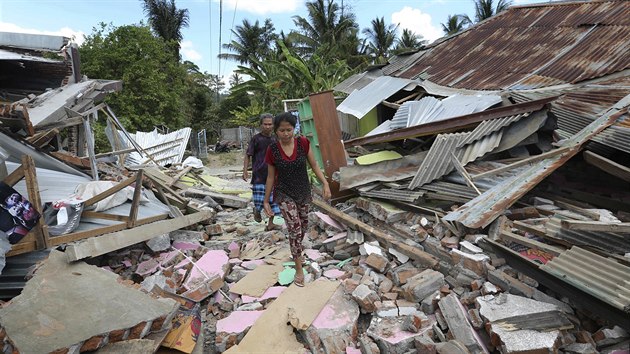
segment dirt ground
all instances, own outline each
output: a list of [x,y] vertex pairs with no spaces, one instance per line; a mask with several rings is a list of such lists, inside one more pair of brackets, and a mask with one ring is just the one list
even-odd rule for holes
[[241,150],[233,150],[229,152],[221,153],[209,152],[207,158],[203,160],[204,165],[212,175],[221,175],[227,177],[241,177],[244,159],[244,152]]

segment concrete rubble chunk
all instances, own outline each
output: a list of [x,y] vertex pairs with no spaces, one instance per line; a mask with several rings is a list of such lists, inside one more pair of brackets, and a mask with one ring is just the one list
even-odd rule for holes
[[490,324],[485,326],[491,337],[492,344],[507,353],[530,352],[534,353],[541,352],[556,352],[561,342],[560,330],[539,331],[531,329],[516,329],[503,325],[500,321],[521,316],[528,316],[535,322],[537,315],[541,316],[551,312],[559,313],[558,308],[554,305],[511,294],[502,293],[496,296],[490,295],[478,297],[477,302],[480,315]]
[[[64,253],[53,250],[46,261],[38,269],[33,278],[28,281],[21,294],[0,310],[0,324],[6,331],[6,336],[20,353],[34,353],[73,350],[77,350],[84,345],[89,346],[92,351],[107,343],[104,338],[115,332],[128,333],[128,338],[143,338],[152,328],[154,323],[158,330],[166,329],[179,307],[178,303],[171,299],[162,298],[156,299],[134,288],[118,283],[116,274],[81,262],[68,264]],[[124,301],[112,301],[112,299],[124,299]]]
[[205,241],[206,235],[204,232],[197,231],[183,230],[176,230],[169,233],[169,235],[172,241],[193,242],[201,242]]
[[407,301],[420,302],[429,295],[440,289],[445,283],[443,274],[432,269],[428,269],[408,279],[407,283],[403,287],[402,285],[403,295]]
[[312,323],[303,333],[303,335],[312,353],[343,353],[349,347],[356,342],[358,334],[358,320],[360,313],[358,305],[344,294],[343,290],[340,286],[331,297]]
[[599,330],[593,334],[593,339],[598,347],[606,346],[618,343],[623,341],[629,339],[630,335],[622,328],[618,326],[614,326],[613,328],[603,328]]
[[451,340],[444,343],[436,343],[436,349],[438,354],[464,354],[475,353],[469,351],[463,344],[456,340]]
[[363,335],[360,335],[358,340],[360,349],[362,354],[380,354],[380,350],[377,344],[370,337],[365,334],[361,334]]
[[376,302],[380,300],[380,299],[377,293],[364,284],[360,284],[352,293],[353,298],[359,305],[363,313],[371,313],[376,311]]
[[595,346],[594,346],[590,343],[573,343],[571,344],[566,346],[562,348],[563,352],[569,354],[598,354],[599,352]]
[[426,321],[425,326],[421,327],[417,333],[410,332],[403,330],[403,319],[395,317],[382,318],[374,316],[367,331],[367,333],[377,344],[381,353],[402,354],[415,349],[415,339],[426,335],[430,335],[434,321]]
[[389,261],[385,256],[375,253],[373,253],[368,256],[365,261],[367,265],[371,267],[380,273],[383,273],[386,269],[389,263]]
[[422,272],[416,267],[411,264],[404,264],[391,270],[391,277],[393,281],[397,286],[401,286],[407,283],[408,279]]
[[229,259],[227,254],[222,250],[209,250],[198,260],[194,264],[187,279],[183,285],[188,289],[196,288],[200,284],[212,279],[215,276],[223,279],[229,267]]
[[461,343],[471,352],[476,353],[485,352],[487,351],[480,342],[473,328],[469,322],[467,316],[467,312],[456,296],[453,293],[439,300],[439,307],[444,318],[448,326],[451,336],[456,340]]
[[169,234],[164,234],[157,236],[147,241],[146,240],[146,245],[154,252],[158,252],[166,250],[170,248],[171,246],[171,240]]
[[216,325],[216,331],[215,344],[219,352],[223,352],[239,342],[245,335],[249,329],[258,319],[264,311],[237,311],[232,312],[226,317],[218,321]]

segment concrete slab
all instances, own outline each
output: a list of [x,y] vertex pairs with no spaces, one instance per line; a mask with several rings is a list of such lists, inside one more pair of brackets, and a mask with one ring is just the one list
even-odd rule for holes
[[115,331],[122,333],[133,332],[134,338],[142,338],[154,325],[158,331],[169,325],[180,304],[171,299],[155,299],[142,292],[119,283],[115,274],[81,262],[68,264],[64,252],[52,251],[48,259],[37,271],[32,279],[27,282],[22,294],[12,300],[10,304],[0,310],[0,325],[5,328],[8,337],[21,353],[46,353],[61,349],[73,347],[81,347],[86,341],[94,339],[99,340],[94,350],[106,342],[104,337]]
[[247,332],[263,313],[265,311],[233,311],[230,315],[218,321],[216,327],[216,332],[215,345],[219,352],[223,352],[239,342],[246,334]]
[[337,279],[340,277],[345,275],[345,272],[338,269],[330,269],[323,272],[323,276],[329,279]]
[[356,342],[358,332],[357,323],[360,314],[359,309],[356,303],[344,295],[343,287],[339,287],[331,297],[307,330],[303,332],[304,337],[309,345],[311,352],[316,353],[341,353],[348,347]]
[[381,353],[398,354],[403,354],[415,349],[414,340],[425,335],[431,336],[433,324],[436,322],[432,316],[420,329],[418,333],[409,332],[402,329],[404,320],[402,318],[392,317],[382,318],[374,316],[367,331],[367,333],[377,344]]
[[277,298],[281,295],[283,291],[287,289],[287,287],[283,286],[274,286],[269,288],[265,291],[261,297],[254,297],[246,295],[243,295],[241,298],[242,302],[245,303],[258,302],[273,298]]
[[205,282],[209,279],[213,278],[213,276],[217,276],[223,279],[228,269],[229,259],[227,254],[222,250],[209,250],[198,260],[192,268],[188,277],[184,284],[187,289],[192,289],[197,287],[201,283]]

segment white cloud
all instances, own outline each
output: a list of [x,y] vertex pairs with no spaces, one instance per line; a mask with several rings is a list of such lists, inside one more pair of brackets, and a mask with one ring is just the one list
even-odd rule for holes
[[233,11],[236,6],[238,11],[244,11],[260,15],[275,13],[294,13],[298,7],[303,3],[303,0],[230,0],[226,0],[224,4],[224,10]]
[[185,40],[181,42],[180,47],[180,52],[184,60],[188,60],[194,62],[198,61],[202,59],[202,55],[199,52],[195,50],[192,41],[186,40]]
[[431,42],[443,36],[442,30],[432,24],[432,20],[430,15],[422,12],[421,10],[406,6],[398,12],[394,12],[392,15],[392,24],[399,24],[399,30],[408,29],[417,34],[421,35],[430,42]]
[[45,31],[34,29],[24,28],[12,23],[4,22],[0,21],[0,31],[5,32],[12,32],[23,33],[38,34],[49,35],[62,36],[70,38],[76,43],[80,46],[84,41],[84,32],[74,30],[68,27],[63,27],[58,30],[54,31]]

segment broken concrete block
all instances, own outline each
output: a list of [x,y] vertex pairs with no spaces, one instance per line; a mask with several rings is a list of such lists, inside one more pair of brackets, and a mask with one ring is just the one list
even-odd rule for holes
[[436,343],[436,349],[438,354],[467,354],[471,353],[463,344],[456,340],[452,340],[442,343]]
[[375,218],[379,220],[384,221],[387,223],[392,223],[397,222],[401,220],[406,216],[407,212],[389,203],[363,198],[358,198],[355,202],[356,207],[367,212]]
[[429,295],[433,293],[444,285],[444,275],[431,269],[427,269],[416,275],[408,279],[407,283],[402,288],[404,297],[409,301],[416,302],[420,302]]
[[347,354],[361,354],[361,350],[353,347],[346,347],[345,352]]
[[409,256],[405,255],[402,253],[393,248],[389,247],[388,252],[392,255],[402,264],[407,263],[405,262],[409,261]]
[[282,286],[274,286],[269,288],[265,291],[261,297],[254,297],[246,295],[241,295],[241,299],[243,303],[257,302],[261,302],[269,299],[276,298],[282,294],[282,292],[288,287]]
[[222,235],[224,231],[223,230],[220,224],[210,224],[212,225],[207,225],[205,228],[206,233],[211,236],[213,236]]
[[474,308],[468,310],[468,317],[470,321],[472,326],[477,330],[482,329],[484,324],[480,314],[479,313],[478,309]]
[[263,310],[263,305],[259,302],[253,302],[245,304],[244,304],[236,308],[236,311],[258,311]]
[[475,353],[484,352],[483,345],[479,342],[474,330],[468,321],[467,316],[467,312],[456,296],[453,293],[439,300],[439,307],[449,329],[451,336],[456,340],[464,345],[470,352]]
[[359,305],[363,313],[371,313],[375,311],[376,307],[375,302],[380,300],[380,299],[377,293],[364,284],[360,284],[352,293],[352,296]]
[[371,267],[380,273],[383,273],[387,267],[389,263],[389,261],[385,256],[375,253],[373,253],[368,256],[365,261],[367,265]]
[[230,272],[230,273],[226,275],[225,280],[231,283],[235,283],[242,279],[243,278],[248,274],[252,271],[250,271],[245,269],[239,266],[235,266]]
[[245,335],[249,329],[263,313],[265,311],[234,311],[228,316],[218,321],[216,327],[216,333],[215,344],[219,352],[223,352],[239,342]]
[[437,354],[436,345],[436,344],[431,338],[426,336],[424,336],[414,339],[414,344],[415,348],[417,351],[417,353],[430,354]]
[[593,339],[598,347],[606,346],[618,343],[628,339],[630,336],[624,329],[618,326],[611,328],[603,328],[599,330],[593,334]]
[[483,295],[495,294],[499,292],[499,289],[493,284],[489,282],[485,282],[482,287],[481,292]]
[[222,279],[223,279],[229,267],[229,259],[227,254],[222,250],[209,250],[196,262],[194,264],[187,279],[183,285],[188,289],[196,288],[201,283],[211,279],[214,274]]
[[388,293],[393,288],[394,284],[389,278],[385,277],[384,277],[380,283],[378,289],[381,294]]
[[589,343],[572,343],[572,344],[562,347],[562,351],[567,354],[596,354],[600,353],[595,346]]
[[415,313],[417,314],[408,315],[404,317],[402,325],[402,329],[406,331],[414,333],[418,333],[422,327],[426,327],[429,323],[429,319],[421,313]]
[[194,241],[174,241],[172,245],[173,248],[183,251],[195,250],[199,249],[202,245],[198,242]]
[[394,282],[397,286],[401,286],[407,283],[408,279],[420,273],[420,269],[417,268],[411,264],[404,264],[391,270],[391,277]]
[[228,246],[229,255],[227,256],[231,259],[240,257],[240,245],[237,243],[233,241]]
[[339,288],[334,293],[309,327],[302,333],[312,353],[342,353],[357,340],[357,324],[360,312],[357,304],[353,301],[344,295],[343,289]]
[[171,240],[169,234],[164,234],[157,236],[147,241],[146,240],[146,245],[154,252],[158,252],[166,250],[170,248],[171,246]]
[[380,350],[377,344],[368,336],[366,334],[362,334],[359,338],[358,340],[360,349],[362,354],[380,354]]
[[200,231],[180,230],[176,230],[169,233],[169,235],[172,241],[193,242],[204,242],[207,237],[205,233]]
[[486,264],[490,259],[487,255],[483,254],[472,254],[453,249],[451,254],[459,256],[460,260],[459,262],[464,268],[472,271],[478,275],[482,276],[486,274]]
[[448,236],[450,237],[445,237],[440,240],[441,245],[446,248],[449,249],[455,249],[459,248],[459,237],[455,236]]
[[257,266],[266,264],[266,262],[265,261],[261,259],[256,259],[258,260],[253,260],[243,261],[240,265],[244,268],[248,270],[254,270]]
[[396,305],[398,308],[399,314],[400,316],[411,315],[416,314],[418,311],[417,307],[417,303],[410,302],[402,299],[398,299],[397,301],[396,299]]
[[319,262],[324,260],[327,256],[326,254],[322,253],[317,250],[313,249],[305,249],[304,253],[306,257],[314,262]]
[[438,302],[441,297],[441,294],[439,290],[434,292],[430,295],[424,298],[421,303],[421,310],[426,314],[434,314],[438,306]]
[[526,323],[522,320],[526,320],[535,325],[545,325],[549,323],[549,319],[542,320],[543,316],[548,314],[557,319],[562,313],[553,305],[510,294],[503,293],[497,296],[489,295],[476,298],[480,315],[490,324],[486,328],[490,334],[493,345],[501,347],[501,351],[510,353],[515,352],[556,352],[560,344],[560,331],[549,327],[541,331],[533,329],[514,329],[514,325],[510,323],[511,319],[519,319],[519,323]]
[[335,268],[331,269],[330,269],[323,272],[323,276],[327,278],[332,280],[337,279],[342,277],[347,273],[345,272]]
[[210,278],[203,281],[198,282],[195,287],[188,290],[182,294],[182,296],[195,302],[199,302],[205,299],[219,290],[224,284],[224,280],[215,274]]
[[383,301],[378,301],[375,303],[376,307],[376,315],[380,317],[395,317],[399,316],[398,308],[395,301],[387,300]]
[[[99,339],[117,331],[122,336],[141,338],[152,329],[154,323],[161,330],[167,327],[179,306],[176,301],[164,298],[156,299],[134,288],[123,285],[117,281],[118,275],[80,261],[68,265],[65,253],[53,250],[46,261],[37,270],[33,278],[28,281],[21,294],[0,310],[0,326],[5,328],[7,339],[13,343],[15,349],[22,353],[35,353],[61,351],[78,351],[84,344],[92,349],[105,344],[105,340]],[[112,299],[124,299],[124,301],[112,301]]]
[[427,334],[431,330],[433,321],[427,321],[427,325],[423,327],[416,333],[405,331],[402,327],[403,319],[394,317],[382,318],[374,316],[372,319],[369,327],[366,333],[377,343],[379,350],[383,353],[398,354],[402,354],[415,349],[415,339]]

